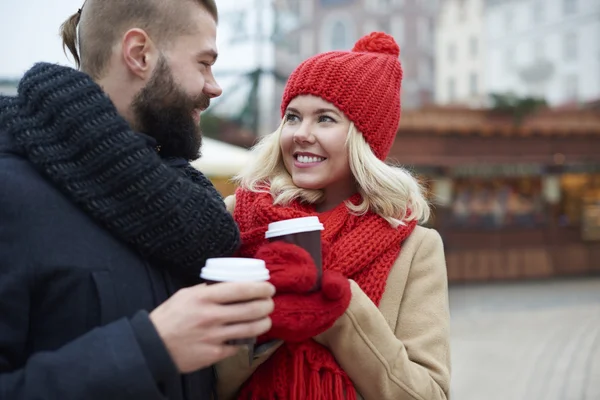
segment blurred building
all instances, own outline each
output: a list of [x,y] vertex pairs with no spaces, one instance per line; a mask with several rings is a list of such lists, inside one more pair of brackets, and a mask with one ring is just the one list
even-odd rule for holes
[[591,101],[600,98],[600,16],[600,0],[444,0],[438,18],[436,49],[436,103],[441,104],[464,104],[472,106],[485,106],[489,94],[513,94],[520,97],[536,97],[545,99],[550,105],[558,105]]
[[278,101],[273,98],[273,85],[274,77],[272,73],[274,54],[273,32],[275,21],[272,0],[253,0],[241,2],[236,0],[219,0],[219,24],[217,38],[217,45],[220,51],[219,58],[213,69],[216,79],[223,89],[223,95],[211,102],[211,111],[222,117],[234,120],[255,134],[269,132],[273,129],[271,114]]
[[486,91],[504,93],[510,91],[522,96],[535,96],[544,98],[553,105],[594,100],[600,98],[600,0],[487,0],[485,12],[486,82]]
[[436,44],[436,62],[435,99],[437,104],[464,104],[475,107],[484,104],[486,94],[485,81],[485,62],[486,48],[484,40],[484,10],[485,0],[445,0],[441,5],[437,21]]
[[[338,49],[349,50],[362,35],[374,31],[383,31],[394,36],[400,46],[404,77],[402,89],[402,105],[404,109],[412,109],[433,101],[434,79],[434,61],[435,19],[439,0],[275,0],[278,26],[277,44],[275,52],[275,69],[283,75],[289,75],[300,62],[317,53]],[[280,82],[275,89],[275,98],[280,99],[283,91],[284,83]]]
[[540,110],[517,119],[512,111],[453,107],[428,107],[418,110],[404,112],[390,158],[406,165],[410,165],[429,187],[435,215],[431,223],[443,236],[446,248],[449,278],[454,281],[540,278],[558,276],[600,273],[600,147],[600,116],[596,103],[590,106]]

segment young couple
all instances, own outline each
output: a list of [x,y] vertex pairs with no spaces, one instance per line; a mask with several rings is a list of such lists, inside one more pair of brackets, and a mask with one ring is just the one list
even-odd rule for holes
[[[450,374],[447,284],[442,242],[437,232],[416,225],[429,217],[429,208],[418,182],[404,170],[385,165],[400,119],[401,70],[398,47],[390,36],[377,32],[359,39],[353,50],[322,53],[303,62],[289,78],[281,104],[282,124],[253,150],[254,162],[239,179],[240,189],[224,203],[206,177],[189,166],[189,161],[198,157],[201,141],[198,125],[200,114],[221,91],[211,72],[217,57],[216,30],[218,15],[214,0],[89,0],[63,26],[63,40],[80,64],[81,71],[50,64],[37,64],[22,77],[16,97],[0,97],[0,398],[121,399],[271,399],[448,399]],[[297,246],[265,242],[266,225],[276,220],[317,215],[324,225],[322,288],[315,292],[316,270],[310,256]],[[201,285],[197,277],[207,258],[233,255],[264,258],[271,273],[271,283]],[[230,339],[258,336],[255,359],[249,367],[247,351],[225,344]]]

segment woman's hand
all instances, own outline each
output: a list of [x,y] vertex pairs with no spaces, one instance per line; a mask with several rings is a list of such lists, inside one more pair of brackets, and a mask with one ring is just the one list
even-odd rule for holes
[[[332,326],[326,330],[314,336],[313,339],[319,344],[327,348],[331,347],[330,346],[330,342],[336,338],[336,336],[339,332],[339,327],[344,323],[348,321],[343,322],[341,318],[338,318]],[[351,295],[351,301],[356,295],[356,291],[362,291],[356,282],[351,279],[347,279],[350,285]],[[349,304],[348,308],[352,307]]]
[[270,315],[273,324],[271,330],[259,340],[267,340],[278,339],[290,342],[301,342],[312,338],[329,329],[346,310],[351,300],[350,281],[337,271],[323,270],[321,290],[317,291],[310,291],[315,285],[317,278],[317,269],[309,253],[298,246],[282,242],[274,242],[265,245],[257,252],[256,258],[264,259],[271,275],[270,281],[275,287],[277,292],[273,299],[275,304],[274,312]]

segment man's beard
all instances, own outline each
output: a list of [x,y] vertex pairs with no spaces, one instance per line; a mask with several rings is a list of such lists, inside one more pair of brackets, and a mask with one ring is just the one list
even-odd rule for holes
[[208,108],[211,99],[204,94],[194,97],[189,96],[175,81],[170,68],[165,58],[161,56],[150,80],[147,84],[135,97],[132,103],[132,108],[135,120],[135,129],[154,138],[160,147],[160,154],[164,157],[182,157],[188,160],[196,160],[200,155],[200,150],[202,142],[202,135],[199,126],[194,122],[193,114],[195,110]]

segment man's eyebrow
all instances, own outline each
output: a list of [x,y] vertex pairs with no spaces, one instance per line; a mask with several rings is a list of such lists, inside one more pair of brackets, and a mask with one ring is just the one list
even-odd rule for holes
[[212,62],[216,62],[216,61],[218,57],[218,52],[213,49],[209,49],[211,50],[205,50],[198,53],[197,56],[198,58],[205,57],[210,57],[212,60]]

